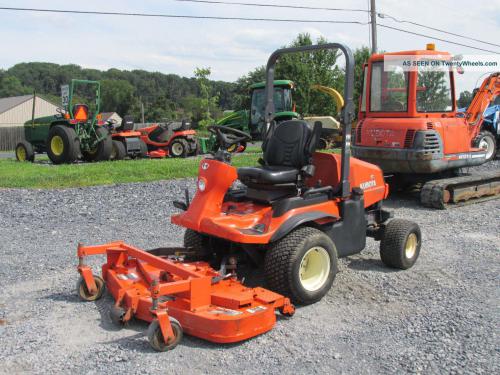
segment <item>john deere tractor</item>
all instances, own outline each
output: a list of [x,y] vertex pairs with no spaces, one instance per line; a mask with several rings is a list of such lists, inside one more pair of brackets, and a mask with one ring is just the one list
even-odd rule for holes
[[[34,161],[34,154],[47,152],[49,159],[55,164],[71,163],[79,159],[87,161],[98,161],[109,160],[112,149],[112,140],[108,130],[100,120],[100,83],[96,81],[80,80],[72,80],[69,85],[61,86],[62,107],[56,115],[33,119],[24,124],[25,139],[16,145],[16,158],[20,161]],[[93,91],[95,98],[95,104],[92,109],[86,104],[73,104],[77,86],[85,86],[87,95]]]
[[[242,110],[231,113],[217,121],[216,125],[229,127],[249,133],[255,141],[262,140],[262,132],[264,124],[265,96],[265,82],[260,82],[250,86],[251,110]],[[300,117],[295,111],[295,107],[292,98],[292,92],[295,86],[293,82],[288,80],[274,80],[274,102],[276,111],[274,115],[274,120],[278,122],[298,118]],[[200,144],[202,153],[213,152],[217,150],[216,138],[213,134],[208,138],[200,138]],[[245,148],[247,144],[234,145],[230,151],[237,151],[242,152]]]

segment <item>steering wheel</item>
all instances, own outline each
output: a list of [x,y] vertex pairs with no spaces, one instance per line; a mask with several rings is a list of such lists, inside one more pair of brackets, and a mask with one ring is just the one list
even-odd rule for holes
[[218,142],[221,148],[225,150],[229,149],[232,145],[236,145],[242,142],[247,142],[252,140],[252,137],[247,133],[240,130],[225,126],[213,125],[207,127],[208,131],[216,136]]

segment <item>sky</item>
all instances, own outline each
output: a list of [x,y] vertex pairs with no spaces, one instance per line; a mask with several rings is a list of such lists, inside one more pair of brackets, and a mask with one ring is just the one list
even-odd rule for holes
[[[192,76],[196,67],[211,67],[212,79],[233,81],[258,66],[265,64],[269,55],[276,49],[289,43],[301,32],[310,33],[314,39],[322,36],[331,42],[343,42],[353,49],[369,45],[369,25],[357,25],[314,23],[283,23],[128,17],[17,12],[0,10],[0,32],[4,51],[0,60],[0,68],[6,69],[20,62],[39,61],[63,64],[73,63],[88,68],[106,69],[113,68],[132,70],[139,69]],[[59,0],[49,1],[21,0],[0,0],[0,7],[13,7],[67,9],[211,16],[278,18],[318,20],[348,20],[368,22],[368,14],[361,12],[316,11],[192,3],[169,0],[100,0]],[[498,44],[500,32],[500,0],[477,0],[473,2],[462,0],[425,0],[410,2],[398,0],[377,0],[377,12],[385,13],[399,19],[405,19]],[[433,39],[378,28],[378,50],[392,51],[422,49]],[[238,0],[243,2],[274,4],[367,9],[369,0],[341,1],[337,0]],[[379,19],[379,23],[478,46],[475,42],[387,19]],[[482,73],[470,72],[457,78],[458,91],[472,90]],[[488,54],[461,46],[435,41],[437,49],[455,54]],[[481,45],[487,49],[500,52],[500,47]]]

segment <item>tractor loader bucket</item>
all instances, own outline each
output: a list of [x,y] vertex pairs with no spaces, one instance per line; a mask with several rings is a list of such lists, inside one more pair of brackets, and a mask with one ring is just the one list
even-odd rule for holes
[[[242,341],[266,332],[274,327],[276,320],[275,309],[290,317],[294,312],[294,307],[287,298],[260,287],[248,288],[236,279],[235,274],[221,275],[205,262],[183,262],[181,254],[189,253],[189,249],[181,248],[162,248],[147,252],[119,241],[95,246],[78,246],[77,254],[79,259],[78,271],[82,275],[78,288],[81,299],[92,301],[100,297],[106,287],[116,302],[109,312],[113,322],[125,323],[133,317],[149,322],[148,337],[150,344],[155,350],[162,351],[171,349],[178,344],[183,332],[215,343],[230,343]],[[93,275],[91,269],[84,262],[86,256],[105,254],[108,260],[102,267],[102,278]]]

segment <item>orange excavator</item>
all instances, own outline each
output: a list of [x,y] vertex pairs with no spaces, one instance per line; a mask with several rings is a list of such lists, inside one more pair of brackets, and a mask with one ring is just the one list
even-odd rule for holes
[[[407,51],[372,55],[364,67],[364,77],[362,97],[359,104],[359,121],[354,132],[353,153],[355,157],[380,166],[386,175],[392,175],[391,179],[399,185],[422,184],[420,199],[424,207],[443,208],[451,204],[463,204],[471,199],[486,200],[500,194],[500,170],[471,175],[461,175],[466,168],[483,164],[494,158],[496,151],[496,137],[483,128],[483,113],[500,92],[500,72],[490,74],[483,82],[465,113],[458,113],[455,98],[456,91],[453,68],[446,68],[442,70],[424,68],[429,58],[439,61],[453,61],[450,53],[435,51],[433,45],[428,45],[426,50]],[[383,63],[393,59],[408,59],[409,55],[413,61],[416,69],[388,69]]]

